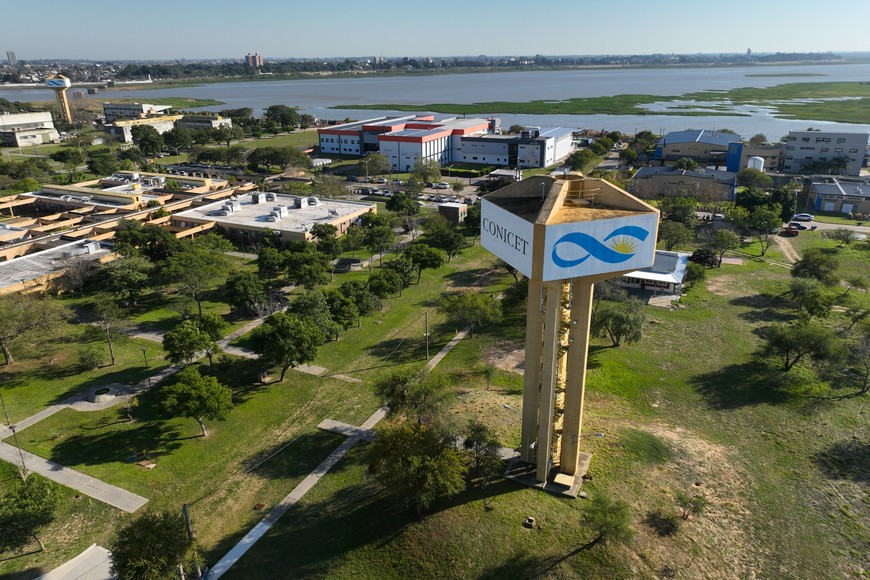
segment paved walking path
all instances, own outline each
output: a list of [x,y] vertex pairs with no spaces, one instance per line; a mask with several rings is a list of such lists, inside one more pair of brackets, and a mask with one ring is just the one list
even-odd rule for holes
[[[327,419],[322,422],[317,427],[349,436],[346,440],[340,445],[260,522],[252,529],[213,567],[208,575],[208,580],[217,580],[249,550],[275,523],[282,516],[296,503],[359,441],[370,441],[374,436],[373,429],[379,421],[385,417],[387,410],[381,407],[359,427]],[[425,371],[431,371],[455,347],[458,342],[468,334],[470,329],[466,328],[456,334],[426,366]],[[503,453],[509,453],[512,458],[517,453],[513,450],[503,450]]]
[[111,574],[110,552],[106,549],[93,543],[92,545],[77,556],[39,578],[39,580],[112,580],[116,577]]
[[0,442],[0,459],[16,465],[20,464],[22,455],[27,471],[37,473],[46,478],[76,490],[89,496],[129,513],[133,513],[147,503],[147,499],[79,472],[20,449],[12,445]]
[[[295,504],[349,451],[362,439],[351,436],[337,448],[301,482],[260,522],[252,529],[222,558],[213,566],[208,576],[208,580],[217,580],[233,565]],[[369,430],[386,415],[386,409],[378,409],[362,426],[362,430]]]

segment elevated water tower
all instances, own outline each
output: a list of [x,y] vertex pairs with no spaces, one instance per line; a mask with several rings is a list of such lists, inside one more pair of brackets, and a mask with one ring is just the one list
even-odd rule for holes
[[584,177],[577,172],[554,177],[538,176],[513,184],[486,196],[482,201],[481,244],[529,278],[520,459],[528,464],[536,482],[546,485],[555,483],[576,494],[580,477],[588,467],[589,455],[579,453],[594,283],[653,265],[659,216],[657,210],[607,181]]
[[71,86],[71,82],[69,78],[59,74],[54,74],[46,78],[46,86],[54,90],[56,96],[56,100],[60,115],[67,123],[72,124],[72,119],[66,94],[66,92]]

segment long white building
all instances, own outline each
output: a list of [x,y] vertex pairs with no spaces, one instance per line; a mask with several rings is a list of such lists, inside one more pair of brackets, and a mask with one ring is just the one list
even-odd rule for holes
[[432,160],[442,165],[457,162],[531,168],[548,166],[572,152],[572,130],[563,128],[544,129],[529,127],[519,135],[502,135],[497,132],[498,119],[453,118],[436,121],[433,116],[412,116],[402,117],[383,117],[318,129],[320,148],[323,154],[339,154],[363,156],[371,152],[379,152],[388,158],[394,171],[411,171],[417,161]]

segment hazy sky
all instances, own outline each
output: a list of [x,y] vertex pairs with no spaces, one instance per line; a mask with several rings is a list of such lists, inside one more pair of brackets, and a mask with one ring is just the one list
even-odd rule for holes
[[405,0],[252,0],[152,0],[139,3],[122,0],[0,0],[0,58],[13,49],[21,60],[46,58],[153,59],[241,57],[248,52],[258,52],[268,58],[350,56],[402,56],[698,53],[703,52],[777,52],[870,51],[867,25],[870,20],[870,0],[842,0],[830,6],[817,0],[703,2],[696,0],[623,1],[554,0],[550,2],[513,0],[444,0],[422,4]]

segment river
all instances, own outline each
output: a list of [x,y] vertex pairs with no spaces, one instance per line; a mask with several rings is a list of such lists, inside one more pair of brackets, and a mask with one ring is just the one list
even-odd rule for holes
[[[360,119],[393,114],[409,114],[396,111],[374,111],[328,108],[340,104],[417,103],[467,103],[493,101],[519,102],[631,94],[649,94],[671,96],[707,90],[726,90],[739,87],[763,87],[795,82],[870,81],[870,64],[824,64],[816,65],[632,69],[591,69],[552,71],[492,72],[487,73],[338,78],[314,78],[299,80],[232,82],[166,89],[107,90],[92,98],[123,97],[146,100],[159,97],[185,97],[220,100],[226,104],[212,109],[250,107],[259,112],[271,104],[287,104],[320,118],[333,119],[353,118]],[[738,111],[750,116],[725,115],[695,116],[665,115],[520,115],[498,114],[504,127],[514,124],[617,130],[630,133],[646,129],[656,133],[686,129],[731,129],[747,137],[761,132],[774,141],[792,130],[803,130],[811,126],[831,130],[870,131],[870,125],[834,123],[812,120],[778,119],[763,107],[742,107]],[[47,89],[0,89],[0,98],[22,101],[50,100],[53,94]],[[783,75],[821,75],[817,76],[787,76]]]

